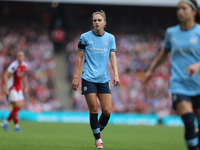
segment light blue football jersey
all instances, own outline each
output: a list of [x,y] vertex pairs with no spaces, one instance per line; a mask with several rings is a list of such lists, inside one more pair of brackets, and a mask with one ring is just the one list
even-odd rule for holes
[[104,35],[100,36],[95,35],[94,31],[92,30],[81,35],[78,46],[78,50],[83,51],[84,51],[84,59],[85,57],[83,68],[81,75],[81,78],[85,79],[87,81],[97,83],[105,83],[109,81],[110,79],[109,73],[107,65],[109,57],[110,52],[112,51],[116,51],[116,48],[115,39],[113,35],[109,33],[104,31]]
[[189,96],[193,96],[198,95],[200,94],[200,73],[199,71],[195,78],[189,75],[190,74],[185,74],[187,67],[200,61],[200,25],[196,24],[192,29],[185,31],[187,30],[182,30],[180,25],[177,25],[173,27],[168,28],[166,32],[165,49],[165,50],[170,51],[171,51],[171,75],[170,79],[169,92],[173,94],[181,94]]

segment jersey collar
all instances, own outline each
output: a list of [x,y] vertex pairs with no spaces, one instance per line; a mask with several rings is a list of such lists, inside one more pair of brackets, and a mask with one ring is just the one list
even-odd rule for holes
[[193,27],[188,30],[184,30],[181,28],[181,24],[179,24],[181,32],[182,31],[189,31],[194,29],[195,27],[196,29],[197,23],[195,23],[194,27]]
[[93,29],[92,28],[92,33],[96,36],[101,37],[105,34],[105,30],[102,35],[96,35]]

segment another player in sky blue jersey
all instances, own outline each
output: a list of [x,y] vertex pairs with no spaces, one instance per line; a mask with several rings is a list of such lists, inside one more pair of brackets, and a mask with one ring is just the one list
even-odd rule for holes
[[149,69],[146,73],[143,82],[146,83],[150,78],[153,74],[155,69],[164,61],[171,51],[171,74],[170,81],[169,90],[172,95],[172,100],[173,108],[176,109],[178,114],[182,119],[185,126],[185,139],[187,146],[189,150],[197,150],[199,141],[197,134],[195,131],[194,120],[196,115],[200,129],[200,66],[200,25],[197,23],[200,23],[200,14],[198,8],[197,2],[194,0],[181,0],[178,5],[177,10],[178,19],[180,20],[180,24],[173,27],[167,29],[166,34],[165,47],[161,51],[158,56],[154,61]]
[[[109,121],[111,110],[111,99],[110,78],[107,65],[109,57],[114,73],[113,81],[114,87],[120,85],[118,74],[116,58],[115,54],[116,50],[115,39],[113,35],[103,30],[106,24],[106,17],[105,12],[101,10],[93,13],[92,15],[93,25],[94,29],[81,35],[78,45],[78,54],[76,64],[74,71],[74,77],[72,83],[73,90],[77,90],[79,83],[79,74],[84,55],[84,62],[83,69],[81,73],[82,83],[82,93],[85,97],[87,102],[90,113],[90,124],[93,134],[95,138],[95,144],[97,149],[103,149],[103,144],[100,133],[105,127]],[[98,121],[98,108],[97,97],[99,100],[101,105],[102,113]]]

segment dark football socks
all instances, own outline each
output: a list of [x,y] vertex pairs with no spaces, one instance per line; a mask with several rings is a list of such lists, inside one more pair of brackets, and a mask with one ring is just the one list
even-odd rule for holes
[[90,125],[93,132],[93,134],[96,140],[100,139],[101,138],[100,135],[100,126],[98,120],[98,114],[94,114],[90,113]]
[[100,131],[102,131],[108,123],[109,119],[110,119],[110,115],[108,116],[107,116],[102,113],[99,119],[100,129]]
[[185,127],[185,140],[188,147],[188,150],[197,150],[198,146],[198,138],[195,132],[195,127],[194,122],[195,118],[193,113],[188,113],[184,115],[183,114],[182,119],[183,120]]

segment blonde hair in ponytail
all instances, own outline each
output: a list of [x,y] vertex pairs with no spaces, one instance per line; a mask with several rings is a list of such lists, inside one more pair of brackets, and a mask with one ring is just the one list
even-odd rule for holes
[[95,17],[93,16],[98,14],[101,15],[104,19],[105,22],[106,20],[106,15],[104,11],[102,10],[98,11],[97,11],[92,14],[92,17]]

